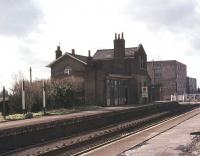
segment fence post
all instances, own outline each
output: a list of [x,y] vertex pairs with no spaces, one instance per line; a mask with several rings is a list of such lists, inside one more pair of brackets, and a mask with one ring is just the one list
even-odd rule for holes
[[5,87],[3,85],[3,116],[5,120],[6,112],[5,99]]
[[25,112],[25,90],[24,79],[22,82],[22,108],[24,114]]
[[46,96],[45,91],[46,93],[45,81],[43,79],[43,108],[44,114],[46,114],[46,110],[45,112],[46,106]]

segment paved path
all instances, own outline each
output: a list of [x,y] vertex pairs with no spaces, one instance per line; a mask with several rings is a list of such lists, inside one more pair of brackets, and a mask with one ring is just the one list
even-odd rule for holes
[[[140,133],[138,133],[118,141],[105,146],[90,152],[86,154],[83,155],[87,156],[111,156],[115,155],[120,156],[175,156],[179,155],[182,151],[181,150],[182,147],[190,143],[191,143],[193,136],[190,135],[191,132],[195,132],[200,131],[200,108],[199,108],[194,111],[195,112],[190,114],[186,117],[178,118],[176,120],[172,120],[158,126],[151,128]],[[142,145],[136,147],[136,148],[133,146],[140,144]],[[185,122],[181,122],[185,120],[187,120]],[[191,118],[188,120],[185,119]],[[193,115],[196,114],[196,116]]]

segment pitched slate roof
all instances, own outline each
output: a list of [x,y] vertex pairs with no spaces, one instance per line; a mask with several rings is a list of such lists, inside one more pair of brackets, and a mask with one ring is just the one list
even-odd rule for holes
[[80,60],[81,60],[86,63],[87,63],[87,56],[79,55],[76,54],[74,55],[71,53],[66,52],[69,53],[67,54],[73,56]]
[[84,64],[87,64],[87,57],[86,56],[74,54],[74,55],[71,53],[67,52],[65,53],[61,56],[46,66],[46,67],[50,67],[56,63],[60,60],[65,56],[68,56]]
[[[101,50],[97,50],[95,54],[93,56],[93,60],[109,60],[114,58],[114,49],[99,49]],[[51,67],[53,65],[65,56],[67,55],[68,56],[84,64],[85,66],[87,63],[87,56],[80,55],[74,54],[74,55],[71,53],[67,52],[61,56],[57,59],[52,62],[45,67]],[[135,57],[135,53],[139,51],[140,48],[143,48],[142,44],[139,44],[138,47],[135,47],[125,48],[125,58],[131,58]]]
[[[113,59],[114,57],[114,49],[100,49],[102,50],[97,50],[95,54],[93,55],[93,59],[96,60],[102,60]],[[134,57],[135,53],[136,52],[138,51],[138,47],[133,47],[129,48],[125,48],[125,57]]]

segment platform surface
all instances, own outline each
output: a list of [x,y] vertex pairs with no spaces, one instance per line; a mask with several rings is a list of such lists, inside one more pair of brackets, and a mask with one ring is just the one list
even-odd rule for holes
[[167,156],[178,156],[182,154],[187,147],[192,141],[194,137],[194,135],[190,135],[190,133],[196,132],[200,132],[200,114],[186,121],[159,135],[154,137],[140,146],[136,148],[130,149],[123,152],[118,155],[119,156]]
[[184,151],[183,150],[187,149],[188,145],[193,141],[194,135],[189,134],[195,132],[200,132],[200,107],[194,110],[181,115],[175,118],[173,118],[162,123],[149,128],[119,140],[115,141],[84,154],[84,156],[103,156],[101,155],[108,156],[183,156]]
[[[59,115],[45,116],[37,118],[28,119],[13,121],[4,122],[0,122],[0,131],[4,130],[5,129],[9,129],[26,126],[41,124],[46,123],[62,120],[66,120],[76,118],[89,116],[98,115],[103,113],[107,113],[111,112],[127,110],[128,109],[140,107],[146,105],[131,105],[127,106],[123,106],[107,107],[102,107],[97,109],[84,111],[79,112],[75,113],[72,113],[64,115]],[[150,105],[149,103],[148,105]]]

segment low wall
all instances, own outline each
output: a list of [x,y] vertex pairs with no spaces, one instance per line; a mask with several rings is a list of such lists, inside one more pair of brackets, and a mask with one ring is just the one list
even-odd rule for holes
[[152,114],[164,111],[171,110],[181,106],[174,102],[168,102],[168,103],[148,105],[134,108],[127,109],[119,111],[107,112],[81,117],[74,118],[70,119],[65,119],[39,124],[30,125],[25,127],[19,127],[0,130],[0,153],[2,153],[22,147],[35,144],[44,142],[45,141],[63,137],[69,137],[79,133],[83,133],[92,130],[104,127],[109,125],[116,124],[120,122],[127,121],[131,119],[136,119]]

